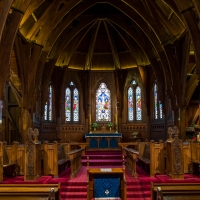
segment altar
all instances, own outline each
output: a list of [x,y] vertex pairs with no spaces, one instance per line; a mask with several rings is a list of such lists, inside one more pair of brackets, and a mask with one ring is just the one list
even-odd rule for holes
[[89,133],[85,134],[86,142],[89,144],[89,148],[96,149],[117,149],[118,147],[118,143],[121,142],[122,134],[123,133],[108,132],[104,132],[98,133],[100,132],[96,132],[94,133]]

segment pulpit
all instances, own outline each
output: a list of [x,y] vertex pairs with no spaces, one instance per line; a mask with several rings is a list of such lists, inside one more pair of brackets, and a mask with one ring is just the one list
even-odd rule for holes
[[125,172],[123,168],[91,168],[93,169],[88,169],[87,176],[88,174],[87,193],[87,200],[91,200],[93,198],[112,198],[124,200],[126,199],[126,187]]

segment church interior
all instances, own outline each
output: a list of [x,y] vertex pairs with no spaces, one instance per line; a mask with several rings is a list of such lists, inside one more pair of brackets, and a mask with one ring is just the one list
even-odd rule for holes
[[200,66],[200,0],[43,0],[0,0],[0,199],[26,199],[37,200],[41,199],[62,200],[99,200],[103,199],[124,200],[152,200],[181,199],[200,200],[200,88],[199,84]]

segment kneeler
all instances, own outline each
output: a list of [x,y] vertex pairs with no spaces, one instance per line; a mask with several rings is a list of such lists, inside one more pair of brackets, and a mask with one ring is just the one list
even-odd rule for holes
[[102,198],[113,198],[120,199],[120,180],[119,176],[115,175],[95,175],[94,182],[94,195],[95,199]]

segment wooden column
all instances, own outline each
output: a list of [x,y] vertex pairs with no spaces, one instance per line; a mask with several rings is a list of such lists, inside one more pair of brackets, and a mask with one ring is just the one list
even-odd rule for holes
[[184,141],[186,138],[186,107],[181,107],[180,110],[180,138]]
[[2,125],[2,110],[3,104],[2,106],[2,102],[0,99],[0,141],[4,141],[3,138]]
[[29,127],[33,127],[33,123],[32,118],[30,115],[29,111],[25,109],[22,109],[21,117],[22,121],[22,143],[25,143],[27,138],[27,131]]

